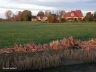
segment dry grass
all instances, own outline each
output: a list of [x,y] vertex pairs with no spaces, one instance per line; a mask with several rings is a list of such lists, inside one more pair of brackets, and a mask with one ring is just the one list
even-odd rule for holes
[[[22,44],[18,45],[17,45],[13,48],[4,49],[0,49],[0,67],[2,70],[2,67],[15,67],[19,70],[36,69],[40,69],[44,68],[53,67],[66,64],[67,63],[72,64],[72,62],[72,61],[85,62],[95,62],[96,60],[96,39],[93,39],[86,41],[75,40],[73,37],[69,37],[68,39],[58,40],[51,42],[48,44],[42,44],[44,45],[38,44],[33,44],[35,43],[31,44],[21,45]],[[73,63],[77,63],[75,62],[73,62]]]
[[17,52],[15,53],[20,52],[32,52],[45,51],[51,49],[57,50],[60,49],[72,48],[79,45],[79,41],[78,41],[74,39],[72,38],[74,37],[69,37],[68,39],[58,40],[51,42],[48,44],[42,44],[44,45],[38,44],[33,44],[35,43],[23,45],[19,44],[19,45],[16,44],[14,48],[9,48],[3,49],[5,48],[1,49],[0,48],[0,53],[12,53]]
[[83,41],[77,40],[72,37],[70,37],[66,39],[67,38],[65,38],[61,40],[59,40],[53,41],[47,44],[42,44],[44,45],[40,44],[33,44],[35,43],[22,45],[21,44],[17,45],[17,44],[13,47],[15,48],[9,48],[3,49],[5,48],[1,49],[0,50],[0,54],[5,53],[13,53],[16,52],[16,53],[20,52],[18,53],[22,52],[20,53],[25,52],[34,52],[45,51],[51,49],[55,50],[64,49],[70,49],[68,48],[74,49],[78,49],[91,50],[96,50],[96,39],[91,39],[87,41]]
[[[9,67],[14,67],[18,69],[19,70],[28,70],[32,69],[30,70],[39,69],[52,67],[61,66],[59,65],[73,64],[77,63],[78,65],[78,63],[91,62],[95,62],[96,60],[96,51],[90,51],[92,50],[88,51],[80,49],[65,49],[63,50],[54,51],[52,50],[51,52],[51,50],[43,52],[33,53],[34,54],[30,53],[22,53],[6,54],[1,54],[0,57],[0,69],[2,69],[2,67],[7,67],[11,68]],[[71,61],[76,61],[74,62]]]

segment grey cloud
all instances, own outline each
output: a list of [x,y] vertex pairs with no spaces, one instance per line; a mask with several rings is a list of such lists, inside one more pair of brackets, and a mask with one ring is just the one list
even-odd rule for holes
[[63,5],[64,7],[66,2],[66,5],[69,4],[74,4],[78,2],[80,3],[89,2],[94,2],[91,0],[9,0],[13,2],[13,3],[24,4],[28,4],[32,5],[33,4],[43,6],[53,7],[60,8],[61,7],[62,9]]

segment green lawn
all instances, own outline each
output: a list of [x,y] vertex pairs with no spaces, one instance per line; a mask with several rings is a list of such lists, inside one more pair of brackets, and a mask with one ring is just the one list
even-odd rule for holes
[[63,37],[68,37],[72,36],[79,39],[84,40],[89,39],[95,37],[96,37],[96,23],[80,23],[76,24],[76,23],[71,24],[70,22],[70,24],[66,23],[64,24],[60,23],[52,24],[40,23],[24,22],[0,22],[0,48],[2,48],[13,47],[15,43],[17,44],[21,43],[20,44],[30,43],[34,42],[35,43],[39,43],[43,44],[44,43],[48,43],[53,40],[60,39],[65,38]]

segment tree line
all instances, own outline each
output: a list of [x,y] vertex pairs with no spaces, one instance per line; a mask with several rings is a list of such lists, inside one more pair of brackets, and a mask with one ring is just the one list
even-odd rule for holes
[[[43,17],[47,17],[46,18],[43,22],[55,23],[58,22],[67,22],[68,20],[64,18],[63,14],[64,16],[64,13],[67,13],[64,11],[63,10],[55,13],[52,13],[52,11],[48,11],[46,10],[45,12],[41,11],[38,12],[36,16],[32,15],[32,12],[28,10],[21,11],[20,10],[16,16],[11,10],[7,10],[9,11],[6,11],[5,15],[6,17],[6,21],[32,21],[32,19],[37,19],[35,18],[40,17],[40,19],[43,19]],[[78,19],[78,20],[74,18],[75,19],[70,19],[75,22],[78,21],[86,21],[84,22],[89,21],[96,21],[96,12],[92,13],[91,12],[87,12],[83,19],[81,20],[82,19]],[[3,21],[3,19],[0,19],[0,21]],[[35,20],[38,21],[38,20],[39,19]]]
[[96,12],[93,13],[93,14],[90,12],[88,12],[85,17],[85,21],[96,21]]

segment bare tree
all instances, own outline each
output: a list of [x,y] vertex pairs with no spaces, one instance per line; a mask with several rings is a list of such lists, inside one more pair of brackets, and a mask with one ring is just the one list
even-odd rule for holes
[[90,12],[88,12],[85,17],[85,20],[89,21],[93,21],[93,14]]
[[10,20],[10,18],[14,15],[12,11],[11,10],[7,10],[9,11],[6,11],[5,15],[8,20]]
[[51,14],[51,11],[50,10],[46,10],[45,12],[45,16],[47,16]]
[[63,18],[64,18],[65,11],[63,10],[61,10],[60,13],[60,17]]
[[96,21],[96,10],[94,13],[94,21]]

